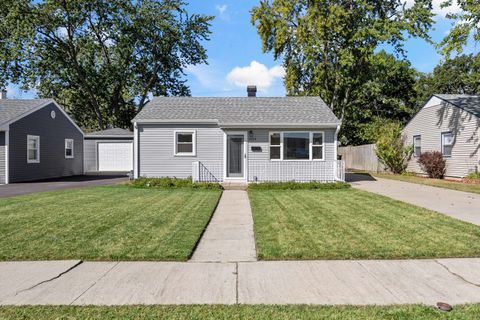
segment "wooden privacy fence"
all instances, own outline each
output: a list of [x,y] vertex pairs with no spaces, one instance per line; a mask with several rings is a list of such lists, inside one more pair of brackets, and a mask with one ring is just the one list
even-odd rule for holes
[[365,171],[376,172],[384,172],[384,167],[379,160],[375,152],[375,144],[366,144],[368,145],[353,146],[339,147],[338,152],[345,164],[347,170],[349,169]]

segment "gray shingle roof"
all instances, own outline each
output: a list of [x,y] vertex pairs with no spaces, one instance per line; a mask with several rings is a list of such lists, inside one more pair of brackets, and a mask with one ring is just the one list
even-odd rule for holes
[[467,95],[445,94],[435,94],[433,95],[456,106],[466,111],[471,113],[480,118],[480,96],[476,95]]
[[242,98],[224,97],[156,97],[133,119],[133,122],[154,121],[183,120],[187,121],[196,120],[216,120],[221,125],[233,125],[250,124],[254,125],[269,124],[339,124],[339,120],[319,97],[274,97],[270,98],[258,97],[246,97]]
[[119,128],[110,128],[112,129],[108,129],[100,131],[92,132],[85,135],[86,136],[132,136],[133,138],[133,132],[130,131],[125,129]]
[[51,99],[0,99],[0,125],[9,122],[14,119],[24,114],[25,114],[34,109],[49,102],[53,102],[53,100]]

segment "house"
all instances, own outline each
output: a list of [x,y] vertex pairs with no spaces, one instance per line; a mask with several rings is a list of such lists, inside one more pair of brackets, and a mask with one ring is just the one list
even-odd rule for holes
[[46,99],[24,100],[6,99],[6,93],[2,92],[0,102],[0,184],[7,184],[11,182],[21,182],[83,174],[83,132],[54,100]]
[[242,182],[263,181],[332,181],[343,180],[343,162],[337,160],[337,136],[340,126],[340,121],[319,97],[276,97],[270,98],[256,97],[256,87],[248,86],[249,97],[155,97],[132,121],[134,125],[134,177],[193,177],[194,181],[238,181]]
[[414,149],[412,158],[409,160],[407,170],[413,172],[423,174],[417,162],[419,155],[426,151],[438,151],[442,153],[446,163],[446,177],[464,177],[470,173],[480,170],[480,158],[480,96],[434,94],[422,108],[404,128],[407,143],[412,144]]
[[109,129],[85,134],[84,141],[84,162],[85,172],[91,173],[94,172],[130,172],[133,168],[133,132],[120,128]]

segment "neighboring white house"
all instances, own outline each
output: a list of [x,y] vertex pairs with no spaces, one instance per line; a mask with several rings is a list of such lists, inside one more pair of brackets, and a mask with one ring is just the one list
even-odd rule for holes
[[255,96],[256,87],[249,87],[249,97],[239,98],[155,97],[132,121],[134,125],[134,177],[187,177],[192,176],[195,181],[313,181],[335,181],[344,179],[343,162],[337,160],[337,134],[341,123],[319,97],[289,97],[261,98]]
[[413,144],[414,152],[408,164],[408,171],[419,173],[423,173],[417,162],[419,156],[422,152],[431,151],[441,151],[446,161],[446,177],[464,177],[470,173],[480,169],[480,157],[479,153],[480,143],[480,96],[434,94],[423,107],[404,128],[407,143]]

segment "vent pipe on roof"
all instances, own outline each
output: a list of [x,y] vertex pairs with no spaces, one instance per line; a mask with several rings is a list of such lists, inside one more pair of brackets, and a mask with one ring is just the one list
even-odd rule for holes
[[247,87],[247,91],[248,97],[256,97],[257,88],[256,85],[250,85],[248,86]]
[[7,98],[7,91],[4,89],[3,88],[0,92],[0,100],[8,99]]

